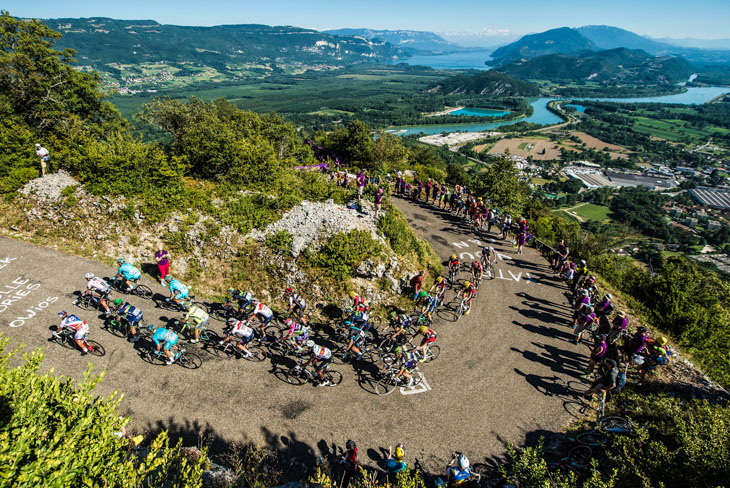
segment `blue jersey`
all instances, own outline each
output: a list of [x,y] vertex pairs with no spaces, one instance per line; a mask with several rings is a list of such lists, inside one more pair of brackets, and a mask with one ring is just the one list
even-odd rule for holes
[[124,276],[128,280],[135,280],[140,278],[141,272],[135,267],[129,263],[123,263],[120,267],[117,274]]
[[135,325],[139,323],[143,318],[143,314],[141,310],[133,306],[127,302],[119,310],[119,315],[124,317],[130,325]]
[[448,477],[456,483],[461,483],[469,478],[471,474],[470,468],[465,468],[467,469],[462,470],[457,467],[450,467],[448,470]]
[[164,344],[164,349],[169,349],[173,346],[178,342],[178,337],[177,333],[171,330],[164,328],[159,328],[155,330],[152,338],[156,345]]
[[179,280],[174,279],[169,285],[169,289],[171,293],[175,294],[176,298],[186,298],[189,293],[189,289],[183,284]]
[[388,459],[385,464],[387,473],[390,474],[394,474],[402,471],[406,469],[407,465],[404,461],[397,461],[394,459]]

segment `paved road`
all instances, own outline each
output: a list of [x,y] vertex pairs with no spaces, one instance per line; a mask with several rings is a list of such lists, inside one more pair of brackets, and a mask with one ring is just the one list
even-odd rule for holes
[[[31,348],[44,346],[46,357],[44,366],[79,379],[90,362],[97,372],[108,371],[98,393],[124,392],[121,410],[134,416],[133,429],[148,430],[164,427],[193,441],[205,432],[216,444],[245,439],[259,441],[313,463],[313,456],[351,437],[360,443],[363,460],[374,464],[382,458],[378,448],[403,441],[410,459],[417,456],[428,469],[440,470],[455,449],[466,451],[474,462],[485,456],[497,456],[504,452],[504,441],[520,443],[541,433],[561,428],[571,417],[563,399],[567,382],[577,378],[576,367],[585,364],[585,350],[570,344],[565,321],[569,313],[563,287],[556,284],[539,255],[531,249],[517,257],[510,245],[495,244],[501,255],[496,279],[483,283],[471,314],[454,324],[448,312],[435,322],[442,354],[434,363],[421,366],[426,380],[423,386],[382,397],[370,393],[351,366],[338,366],[346,378],[338,388],[293,387],[275,378],[270,362],[221,361],[200,351],[205,360],[201,369],[191,371],[176,367],[154,366],[146,363],[129,343],[100,329],[101,319],[95,314],[74,309],[92,324],[90,336],[105,345],[108,354],[102,358],[88,358],[46,341],[61,309],[72,310],[73,292],[85,286],[83,274],[88,271],[110,277],[115,271],[98,263],[23,242],[0,238],[0,330],[15,342],[22,341]],[[445,259],[454,251],[469,259],[480,247],[449,213],[399,200],[398,204],[416,230]],[[143,309],[146,320],[159,325],[174,314],[155,309],[150,301],[134,298],[129,301]],[[164,290],[148,278],[146,282],[156,293]]]

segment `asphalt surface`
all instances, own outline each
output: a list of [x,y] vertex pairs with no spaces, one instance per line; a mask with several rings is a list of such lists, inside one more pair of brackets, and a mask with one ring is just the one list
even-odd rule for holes
[[[11,345],[22,342],[30,349],[44,347],[44,368],[53,367],[57,373],[80,379],[90,362],[96,372],[106,371],[106,376],[96,392],[101,395],[123,392],[122,412],[133,416],[132,430],[146,432],[164,428],[194,444],[203,435],[218,450],[235,441],[260,442],[313,466],[314,457],[349,439],[357,440],[363,462],[375,465],[383,461],[383,447],[404,442],[408,461],[417,458],[426,469],[441,470],[454,450],[465,451],[473,462],[490,461],[504,454],[505,442],[522,443],[561,428],[573,418],[569,389],[571,382],[579,382],[577,367],[585,365],[587,349],[570,344],[569,313],[564,286],[556,281],[541,256],[532,248],[517,256],[510,243],[498,240],[492,244],[500,254],[495,280],[484,280],[470,314],[453,323],[454,313],[447,309],[439,313],[434,324],[442,354],[436,361],[420,366],[425,380],[420,386],[383,396],[373,394],[367,366],[358,373],[352,365],[335,366],[345,377],[337,388],[288,385],[272,373],[272,362],[253,363],[242,360],[220,360],[191,345],[188,349],[199,352],[205,361],[199,370],[186,370],[178,366],[156,366],[143,361],[138,347],[101,329],[102,316],[73,307],[74,293],[85,288],[84,272],[110,277],[116,271],[96,262],[15,240],[0,238],[0,330],[12,339]],[[395,203],[404,212],[417,234],[428,240],[444,261],[454,251],[468,261],[479,254],[480,244],[496,237],[495,233],[477,242],[474,235],[446,211],[397,199]],[[90,357],[48,341],[60,310],[72,311],[91,324],[89,336],[107,349],[104,357]],[[168,319],[182,316],[156,308],[150,300],[122,296],[145,312],[145,321],[161,326]],[[141,280],[158,294],[166,291],[149,277]],[[221,331],[222,322],[211,321],[214,330]],[[454,291],[446,291],[447,302],[454,298]],[[462,282],[469,276],[466,270],[458,276]]]

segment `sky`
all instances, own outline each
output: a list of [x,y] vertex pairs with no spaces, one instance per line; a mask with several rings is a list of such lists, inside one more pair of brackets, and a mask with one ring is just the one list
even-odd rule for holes
[[483,38],[486,46],[504,39],[564,26],[577,27],[584,25],[612,25],[653,37],[716,39],[730,37],[730,0],[609,0],[357,0],[145,0],[100,1],[96,0],[4,0],[0,7],[14,16],[44,18],[109,17],[119,19],[151,19],[164,24],[209,26],[213,25],[255,23],[271,25],[290,25],[320,30],[351,27],[355,28],[424,30],[453,35],[465,34],[469,37]]

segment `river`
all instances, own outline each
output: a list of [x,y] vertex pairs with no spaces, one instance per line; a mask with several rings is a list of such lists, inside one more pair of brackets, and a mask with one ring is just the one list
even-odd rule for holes
[[[399,135],[405,135],[422,133],[427,134],[434,134],[446,132],[477,132],[493,130],[499,127],[520,122],[527,122],[545,125],[558,124],[564,120],[547,109],[547,104],[557,98],[541,98],[530,101],[534,113],[529,117],[525,118],[485,123],[450,124],[436,125],[424,125],[389,127],[388,130]],[[646,103],[689,104],[702,104],[724,93],[730,93],[730,87],[690,87],[684,93],[662,96],[630,98],[575,98],[571,100],[597,100],[613,102],[634,103]]]

